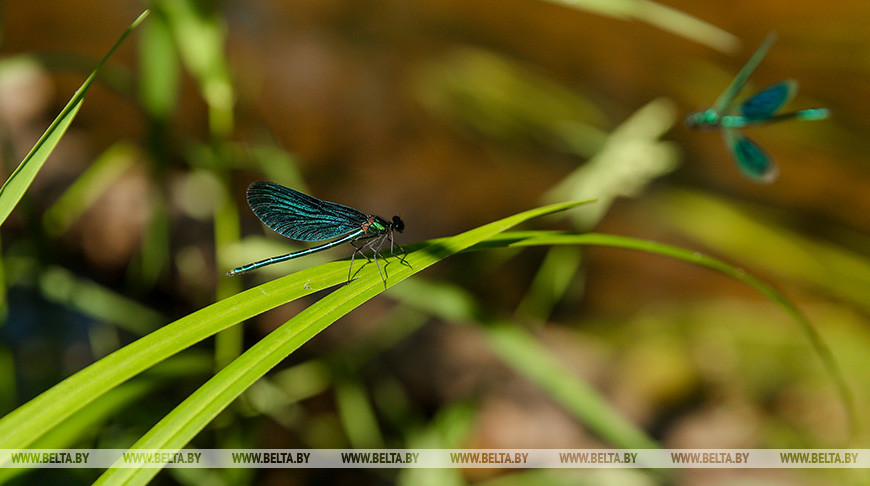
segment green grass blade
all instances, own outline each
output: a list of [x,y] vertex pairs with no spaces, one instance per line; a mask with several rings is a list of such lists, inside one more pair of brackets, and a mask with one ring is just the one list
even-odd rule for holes
[[[412,307],[446,320],[456,322],[477,321],[491,348],[503,362],[528,379],[549,395],[552,399],[596,434],[615,446],[630,449],[659,448],[658,444],[643,431],[617,412],[597,390],[564,366],[546,349],[530,331],[516,324],[487,317],[467,292],[452,284],[427,282],[416,279],[391,291],[401,302]],[[512,243],[512,239],[496,237],[504,244]]]
[[[57,449],[74,448],[79,442],[82,437],[90,437],[105,424],[105,422],[125,407],[141,399],[155,387],[154,382],[140,381],[135,381],[123,385],[109,392],[99,401],[79,411],[62,424],[32,444],[31,449]],[[0,469],[0,484],[5,484],[13,478],[37,468],[32,466],[29,467],[13,468],[5,467]]]
[[514,315],[522,319],[535,321],[542,323],[548,319],[557,303],[565,296],[576,276],[580,271],[582,260],[582,249],[574,247],[557,247],[549,249],[526,293],[517,306]]
[[[26,447],[73,413],[130,378],[188,347],[222,330],[261,313],[308,294],[344,281],[347,274],[347,262],[331,262],[259,286],[213,304],[165,326],[98,361],[63,381],[7,415],[0,420],[0,449],[12,449]],[[0,465],[10,458],[0,455]]]
[[[571,202],[551,205],[524,212],[480,227],[453,237],[439,239],[423,245],[416,251],[405,255],[406,265],[401,265],[395,258],[381,264],[388,278],[384,283],[377,268],[371,264],[363,266],[352,283],[339,288],[304,310],[264,338],[219,372],[165,417],[134,445],[133,449],[177,449],[184,446],[234,400],[262,376],[299,347],[341,317],[391,286],[443,259],[527,220],[573,207],[582,202]],[[158,469],[115,468],[108,470],[96,484],[145,484],[158,473]],[[298,278],[292,281],[280,279],[287,285],[301,286]],[[258,291],[269,283],[251,290]]]
[[182,61],[197,81],[201,92],[209,108],[210,127],[212,135],[220,137],[228,136],[232,132],[233,120],[234,90],[225,51],[227,26],[218,13],[218,7],[191,0],[162,0],[153,5],[162,15],[173,35]]
[[[331,262],[297,272],[229,297],[167,325],[102,359],[63,381],[0,419],[0,449],[25,448],[75,412],[125,381],[171,356],[216,333],[249,318],[301,297],[346,282],[348,261]],[[487,225],[451,238],[444,238],[416,245],[420,250],[407,256],[412,269],[391,260],[386,270],[390,275],[388,283],[393,284],[453,253],[460,251],[492,235],[529,219],[572,207],[579,202],[552,205],[522,213]],[[307,309],[308,315],[322,312],[335,319],[382,291],[384,286],[375,266],[364,266],[353,284],[341,288],[342,294],[332,294],[312,308]],[[0,456],[0,466],[9,461],[8,453]],[[341,306],[332,301],[341,298]]]
[[384,440],[373,405],[361,381],[348,377],[343,377],[335,381],[335,397],[338,415],[351,447],[360,449],[371,448],[375,449],[384,447]]
[[51,236],[58,236],[66,232],[79,217],[107,190],[135,163],[137,154],[135,149],[131,144],[120,142],[110,147],[91,164],[43,215],[43,225]]
[[510,247],[549,245],[580,245],[603,246],[641,251],[665,256],[708,268],[743,282],[761,293],[779,306],[797,323],[832,378],[840,396],[849,419],[849,427],[853,434],[857,431],[858,424],[853,395],[830,349],[803,313],[783,295],[770,285],[749,274],[744,270],[712,257],[694,251],[656,242],[620,236],[591,233],[581,234],[570,234],[551,232],[511,232],[498,235],[470,250],[506,245]]
[[150,11],[146,10],[128,27],[58,115],[0,189],[0,226],[3,223],[20,200],[49,156],[57,145],[74,119],[84,101],[84,97],[92,83],[103,66],[132,30],[147,17]]
[[528,330],[509,322],[502,321],[489,324],[484,330],[491,347],[503,360],[546,392],[557,402],[603,439],[619,448],[632,449],[647,449],[660,447],[656,442],[618,412],[610,404],[596,389],[587,382],[578,378],[557,360],[549,350],[542,346]]
[[[835,243],[830,239],[814,237],[791,228],[780,219],[759,208],[741,204],[697,191],[672,189],[665,193],[657,195],[651,204],[663,223],[707,248],[751,268],[806,287],[817,289],[836,299],[849,302],[866,313],[870,312],[870,255],[866,252],[856,251],[862,243],[850,244],[852,249]],[[863,238],[863,246],[868,247],[867,240]]]

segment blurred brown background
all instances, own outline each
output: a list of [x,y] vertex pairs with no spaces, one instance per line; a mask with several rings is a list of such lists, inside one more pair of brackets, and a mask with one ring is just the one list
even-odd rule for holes
[[[870,200],[869,196],[870,3],[863,1],[667,2],[668,11],[644,2],[626,2],[622,18],[550,1],[263,1],[219,3],[227,34],[226,58],[235,90],[234,123],[226,138],[244,147],[257,142],[286,150],[311,194],[385,216],[400,214],[407,227],[400,241],[407,243],[453,234],[544,203],[551,191],[602,150],[608,137],[650,101],[665,98],[647,138],[663,150],[659,171],[638,182],[634,197],[603,198],[602,214],[582,221],[544,221],[535,227],[595,231],[657,240],[718,256],[774,284],[804,310],[832,348],[855,392],[859,415],[866,416],[870,297]],[[544,344],[571,369],[598,387],[614,406],[667,447],[867,447],[866,435],[850,436],[833,386],[801,333],[775,305],[741,283],[687,264],[648,254],[593,248],[583,254],[582,268],[534,329]],[[223,272],[244,259],[217,261],[211,220],[191,209],[214,193],[197,191],[189,154],[210,137],[209,112],[190,72],[184,71],[178,102],[160,137],[135,101],[142,32],[136,32],[112,59],[115,71],[95,85],[70,132],[38,176],[28,197],[2,228],[5,250],[24,240],[36,260],[61,266],[175,319],[220,298]],[[428,413],[452,401],[476,397],[481,412],[466,447],[588,447],[602,444],[543,394],[481,350],[480,337],[467,328],[442,325],[434,318],[382,357]],[[8,175],[143,4],[136,1],[3,2],[0,22],[3,57],[38,54],[48,67],[25,82],[0,84],[4,171]],[[801,82],[793,108],[828,107],[833,114],[827,121],[782,123],[748,131],[779,163],[782,176],[772,185],[757,185],[739,175],[718,133],[689,131],[680,121],[688,111],[710,106],[770,31],[780,35],[742,94],[789,77]],[[501,263],[496,257],[462,255],[422,274],[463,287],[496,316],[509,316],[525,297],[546,250],[532,249]],[[120,140],[144,146],[157,141],[168,154],[159,170],[140,162],[129,167],[62,236],[44,235],[40,217],[98,156]],[[140,258],[155,197],[147,181],[156,174],[164,179],[171,254],[152,286],[132,283],[130,262]],[[366,334],[370,315],[382,315],[391,304],[382,298],[332,327],[301,353],[312,357]],[[773,478],[788,485],[855,479],[822,472],[804,479],[797,471],[683,472],[684,482]],[[229,172],[243,236],[264,234],[241,199],[248,182],[269,177],[250,164]],[[81,349],[43,379],[67,375],[88,361],[91,352]],[[261,335],[299,310],[293,306],[262,318],[252,336]],[[667,17],[677,11],[714,26],[690,40],[688,17]],[[285,447],[287,443],[264,432],[267,447]],[[471,471],[464,478],[475,481],[493,475]],[[44,388],[37,379],[22,399]]]

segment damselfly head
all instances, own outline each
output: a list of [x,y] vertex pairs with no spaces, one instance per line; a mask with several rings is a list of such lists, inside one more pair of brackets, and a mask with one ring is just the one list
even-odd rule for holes
[[405,226],[403,221],[398,217],[400,216],[393,216],[392,221],[392,229],[401,233],[403,231],[404,227]]
[[703,111],[697,111],[689,113],[685,119],[685,125],[689,128],[695,129],[702,128],[713,128],[717,127],[720,121],[720,115],[714,110],[708,109]]

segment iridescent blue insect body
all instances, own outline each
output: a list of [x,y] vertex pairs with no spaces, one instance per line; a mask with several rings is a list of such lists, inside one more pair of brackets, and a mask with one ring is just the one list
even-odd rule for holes
[[764,57],[776,39],[776,35],[772,33],[766,39],[711,108],[689,114],[684,122],[688,127],[698,129],[718,129],[722,131],[726,145],[732,153],[739,169],[748,177],[758,182],[771,182],[776,179],[779,173],[777,166],[766,152],[741,132],[740,128],[792,119],[803,120],[817,120],[826,118],[830,112],[825,108],[808,109],[779,114],[775,113],[797,94],[798,84],[793,80],[785,80],[768,87],[755,94],[739,105],[735,105],[734,100],[751,74]]
[[[251,184],[247,191],[247,200],[254,214],[270,228],[285,237],[301,241],[319,241],[332,238],[336,239],[320,245],[291,253],[262,260],[229,270],[226,276],[233,276],[268,265],[285,261],[328,249],[344,243],[350,242],[356,248],[352,256],[348,279],[350,281],[355,255],[367,249],[374,251],[375,261],[380,272],[381,268],[376,258],[385,244],[389,241],[392,254],[394,247],[393,231],[403,232],[404,223],[398,216],[394,216],[390,222],[374,215],[369,215],[350,207],[327,201],[323,201],[286,187],[271,182],[259,181]],[[355,241],[368,240],[364,245],[356,246]]]

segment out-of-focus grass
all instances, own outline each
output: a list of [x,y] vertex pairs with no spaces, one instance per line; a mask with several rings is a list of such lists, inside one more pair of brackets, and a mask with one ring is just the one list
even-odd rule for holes
[[[602,316],[585,307],[584,294],[602,273],[589,277],[587,265],[596,257],[572,246],[549,249],[533,278],[521,250],[493,252],[487,263],[479,254],[461,256],[464,270],[444,269],[447,282],[409,280],[389,291],[396,307],[382,315],[377,302],[357,311],[378,330],[330,354],[315,347],[297,363],[259,379],[197,439],[214,447],[257,447],[275,438],[306,447],[340,447],[364,444],[413,447],[459,447],[480,444],[478,394],[442,400],[433,416],[413,388],[379,363],[425,327],[451,323],[486,336],[482,343],[519,377],[536,385],[535,390],[568,411],[580,430],[587,421],[611,444],[654,431],[663,446],[841,447],[843,413],[828,377],[800,334],[771,305],[719,298],[660,295],[658,304],[630,313]],[[299,157],[280,147],[289,140],[305,148],[305,141],[242,125],[235,117],[236,78],[252,74],[237,69],[227,52],[229,22],[213,4],[167,0],[154,3],[154,14],[140,29],[138,91],[123,89],[146,119],[142,139],[111,142],[138,147],[139,157],[122,161],[109,149],[47,205],[23,206],[17,222],[25,232],[4,234],[4,282],[40,290],[40,296],[92,319],[90,350],[96,357],[123,344],[126,338],[115,326],[140,335],[175,313],[181,301],[207,302],[238,293],[243,280],[219,278],[229,267],[298,247],[273,235],[240,237],[256,227],[239,194],[253,177],[304,189]],[[679,66],[703,66],[705,71],[670,82],[669,97],[704,101],[731,78],[727,68],[710,77],[711,63],[682,51],[644,77],[642,51],[632,52],[637,62],[627,67],[622,53],[607,53],[622,70],[636,72],[628,91],[650,97],[628,107],[623,99],[604,99],[602,86],[576,83],[573,74],[549,77],[557,68],[526,56],[521,60],[493,39],[458,36],[447,49],[428,51],[408,62],[411,86],[398,77],[388,86],[391,105],[401,105],[403,88],[429,115],[457,129],[464,142],[504,151],[504,146],[563,160],[539,170],[566,172],[550,200],[599,197],[599,204],[572,213],[568,224],[582,232],[603,221],[609,228],[630,207],[645,206],[641,230],[679,235],[781,285],[818,328],[855,391],[859,411],[868,402],[866,317],[867,261],[859,250],[864,235],[819,237],[800,231],[788,214],[770,218],[764,205],[711,195],[713,191],[644,190],[676,167],[674,143],[663,139],[683,107],[662,99],[662,77]],[[152,204],[141,247],[121,284],[67,255],[45,255],[46,247],[64,248],[76,223],[130,163],[147,167]],[[301,80],[338,67],[327,56],[347,39],[365,44],[373,35],[380,59],[355,58],[366,49],[345,51],[342,55],[375,68],[403,64],[394,51],[380,58],[381,50],[402,44],[403,36],[379,38],[380,26],[359,26],[352,14],[337,24],[354,24],[338,35],[309,28],[283,32],[277,41],[296,45],[286,61]],[[736,37],[668,7],[643,0],[611,3],[555,1],[600,14],[644,22],[723,51],[734,50]],[[602,476],[535,471],[493,478],[485,484],[531,484],[538,481],[597,484]],[[4,344],[0,353],[0,410],[15,409],[20,368]],[[780,161],[781,145],[823,139],[846,128],[773,126],[766,134],[786,134],[774,148]],[[475,472],[406,470],[397,474],[404,484],[464,484]],[[212,359],[194,369],[220,368],[242,352],[241,326],[220,338]],[[256,479],[244,471],[171,472],[181,482],[253,483]],[[372,139],[335,140],[329,146],[357,143],[362,149],[396,138],[413,143],[413,122],[393,132],[362,131]],[[396,168],[381,183],[396,185],[411,180],[421,188],[434,176],[416,163]],[[258,272],[256,281],[322,264],[332,255],[318,255]],[[193,136],[178,110],[202,100],[207,126]],[[598,356],[582,356],[597,367],[580,375],[563,358],[588,350],[577,343],[596,349]],[[368,173],[367,159],[336,150],[327,163],[355,165],[358,173]],[[617,415],[636,430],[621,434],[601,429],[602,417]],[[486,291],[516,295],[516,309],[493,308]],[[616,484],[648,483],[653,476],[640,472],[606,476]],[[311,164],[305,174],[333,183],[331,168]],[[431,209],[412,224],[425,232],[440,215]],[[130,445],[145,422],[122,431],[120,446]],[[301,19],[333,19],[300,3]],[[26,231],[43,226],[56,231],[45,243]],[[354,100],[353,109],[376,106],[378,89],[371,89],[372,100]],[[579,29],[577,35],[591,50],[606,47]],[[426,295],[428,311],[422,311],[406,293]],[[112,395],[92,406],[112,416]],[[378,158],[392,160],[396,146],[378,149]],[[469,272],[486,281],[487,290],[470,281]],[[443,191],[442,200],[463,197],[458,191]],[[518,276],[527,278],[517,292],[510,284]],[[388,110],[374,111],[395,128]],[[597,416],[588,419],[589,403],[597,404]],[[863,448],[867,436],[857,435],[852,443]],[[34,209],[50,206],[49,213],[33,217]],[[430,201],[422,190],[411,190],[422,201]],[[640,35],[630,22],[624,35]],[[772,57],[768,68],[788,65]],[[687,160],[690,174],[702,162]],[[264,423],[275,435],[259,436]],[[548,337],[566,348],[544,345]],[[498,185],[495,176],[477,184]],[[751,186],[741,197],[757,198]],[[521,324],[505,322],[512,313]]]
[[[34,442],[30,447],[34,449],[62,449],[71,448],[85,441],[97,439],[106,440],[99,432],[103,428],[119,414],[127,409],[129,417],[137,417],[135,405],[143,400],[145,396],[175,381],[186,379],[192,375],[206,374],[209,370],[210,360],[202,354],[190,354],[186,356],[175,357],[156,366],[136,379],[122,385],[105,394],[101,399],[80,410]],[[2,468],[0,472],[0,481],[5,481],[28,471],[22,468]],[[124,438],[117,437],[115,442],[104,442],[98,445],[104,448],[125,448]]]
[[601,109],[587,97],[498,55],[481,49],[463,48],[423,64],[413,71],[411,86],[416,98],[430,113],[460,126],[469,128],[487,136],[511,143],[535,142],[587,156],[597,153],[606,142],[607,132],[602,128],[606,123],[606,117]]
[[623,19],[637,20],[705,44],[725,52],[733,52],[740,41],[733,35],[707,22],[703,21],[684,12],[659,3],[645,0],[549,0],[549,1],[600,14]]
[[844,299],[866,311],[870,310],[870,258],[832,241],[825,241],[804,235],[762,212],[722,198],[696,191],[674,189],[658,194],[654,200],[655,210],[662,222],[698,242],[750,268],[762,269],[766,272],[810,288],[818,289],[835,298]]
[[[443,449],[462,448],[476,417],[476,411],[474,407],[465,403],[449,404],[439,410],[426,424],[422,424],[409,428],[406,433],[407,448],[434,449]],[[397,478],[397,483],[401,485],[462,485],[467,484],[460,469],[438,469],[431,472],[425,470],[409,468],[401,471]]]
[[48,233],[53,236],[57,236],[67,231],[70,227],[116,180],[120,176],[135,163],[136,153],[136,148],[127,143],[120,143],[109,148],[84,172],[77,179],[64,193],[43,215],[43,222]]
[[[427,242],[404,256],[403,263],[397,270],[385,270],[385,281],[379,268],[364,265],[351,283],[331,293],[307,308],[246,351],[190,396],[133,445],[132,449],[176,449],[184,446],[252,384],[299,347],[344,315],[391,286],[455,253],[462,251],[525,221],[581,205],[582,200],[540,207],[487,224],[452,237]],[[259,286],[260,294],[246,303],[239,306],[239,295],[218,302],[200,313],[209,322],[191,335],[185,322],[177,322],[164,328],[173,328],[169,332],[187,335],[187,339],[172,339],[171,345],[163,345],[160,350],[125,349],[103,360],[111,362],[111,358],[129,362],[125,370],[101,372],[101,381],[111,386],[126,373],[136,374],[137,368],[146,367],[156,359],[199,334],[201,339],[221,326],[244,317],[245,308],[265,310],[275,305],[275,299],[264,290],[272,284]],[[284,291],[278,287],[278,294],[287,292],[298,297],[336,284],[335,265],[327,264],[310,271],[303,271],[282,279]],[[97,484],[145,483],[157,473],[153,468],[141,469],[113,467],[102,475]],[[65,414],[62,406],[46,414],[30,401],[30,410],[19,411],[19,415],[28,418],[29,428],[38,429],[46,426],[54,416]],[[11,441],[27,440],[19,429]],[[62,388],[53,388],[53,395],[62,394]],[[50,400],[50,394],[40,397],[43,402]],[[190,321],[199,320],[189,315]]]
[[479,325],[493,351],[506,363],[533,382],[590,428],[610,442],[623,448],[656,448],[656,443],[613,411],[593,388],[570,373],[545,350],[528,331],[513,323],[500,321],[487,317],[470,296],[459,289],[446,284],[431,286],[419,281],[392,290],[406,304],[423,309],[440,317],[464,323],[474,322]]
[[128,27],[91,74],[81,86],[29,152],[0,188],[0,226],[4,222],[27,190],[48,157],[53,151],[76,116],[84,100],[85,95],[102,67],[133,29],[148,16],[147,10]]

